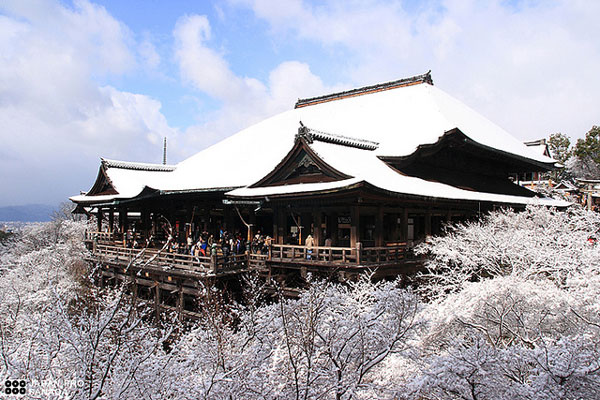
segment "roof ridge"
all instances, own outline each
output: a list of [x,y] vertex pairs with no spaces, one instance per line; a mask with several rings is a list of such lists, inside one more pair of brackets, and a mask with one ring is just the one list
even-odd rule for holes
[[133,170],[137,170],[159,172],[170,172],[176,169],[176,165],[158,164],[151,163],[131,162],[127,161],[113,160],[101,158],[101,162],[104,167],[109,168],[116,168]]
[[356,138],[324,132],[306,127],[300,120],[300,127],[296,136],[296,138],[305,138],[310,144],[315,140],[323,142],[335,144],[367,150],[376,150],[379,146],[379,142],[377,142],[360,138]]
[[433,81],[431,75],[431,69],[427,73],[393,81],[366,86],[345,91],[328,94],[310,98],[298,99],[294,107],[295,109],[331,101],[368,94],[376,92],[389,90],[401,87],[409,86],[417,84],[426,83],[433,85]]

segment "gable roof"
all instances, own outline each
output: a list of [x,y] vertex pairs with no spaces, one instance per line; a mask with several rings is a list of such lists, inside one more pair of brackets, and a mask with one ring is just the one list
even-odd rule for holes
[[[81,195],[70,197],[73,202],[98,203],[120,199],[125,199],[134,197],[138,195],[143,191],[145,187],[157,187],[161,186],[167,174],[173,172],[177,166],[170,165],[128,162],[101,158],[101,163],[97,179],[92,188],[85,195]],[[111,191],[100,191],[100,187],[104,185],[110,185]]]

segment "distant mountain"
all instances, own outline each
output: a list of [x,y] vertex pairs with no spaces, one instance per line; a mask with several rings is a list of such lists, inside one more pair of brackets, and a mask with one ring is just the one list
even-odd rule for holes
[[51,219],[52,212],[56,210],[56,206],[37,204],[33,204],[29,205],[0,207],[0,221],[30,222],[43,222],[50,221]]

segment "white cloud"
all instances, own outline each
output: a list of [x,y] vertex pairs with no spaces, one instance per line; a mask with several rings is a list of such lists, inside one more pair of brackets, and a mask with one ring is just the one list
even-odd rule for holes
[[160,110],[160,102],[143,95],[123,92],[109,86],[99,87],[92,78],[108,74],[121,74],[136,68],[135,44],[128,29],[109,15],[104,8],[84,1],[77,1],[73,10],[52,2],[41,2],[35,7],[22,7],[22,2],[7,3],[0,7],[5,14],[0,16],[0,123],[2,130],[3,154],[0,158],[0,186],[12,189],[1,192],[0,204],[56,202],[89,187],[98,167],[98,156],[103,156],[153,162],[161,162],[162,136],[174,137],[178,132],[169,127]]
[[590,1],[523,2],[450,0],[410,3],[414,9],[407,10],[401,2],[377,1],[360,2],[342,1],[315,4],[300,0],[271,2],[264,0],[231,0],[231,4],[251,8],[257,17],[269,22],[275,40],[305,39],[326,47],[341,46],[353,56],[345,62],[349,65],[346,78],[359,85],[392,79],[423,72],[432,68],[434,80],[443,89],[457,97],[522,139],[539,138],[558,131],[574,136],[581,136],[598,120],[597,105],[600,101],[600,76],[597,72],[600,61],[600,25],[596,20],[600,12],[600,2]]
[[[219,46],[231,38],[215,37],[207,16],[191,15],[179,18],[173,30],[175,60],[160,57],[149,31],[138,40],[128,27],[114,18],[104,8],[84,0],[76,0],[73,6],[65,6],[56,0],[6,0],[0,4],[0,122],[3,147],[0,151],[0,186],[14,188],[1,194],[0,204],[36,202],[40,192],[52,199],[87,188],[96,172],[98,156],[153,162],[161,160],[162,137],[168,136],[170,160],[192,154],[234,132],[271,115],[291,108],[297,99],[424,72],[432,68],[435,83],[522,139],[533,139],[558,131],[577,137],[599,122],[600,76],[597,72],[600,61],[600,25],[595,21],[600,12],[600,2],[580,1],[528,2],[442,0],[427,2],[409,2],[411,10],[399,1],[342,1],[309,3],[305,1],[229,0],[236,6],[249,8],[270,27],[273,47],[288,50],[287,43],[326,57],[330,65],[310,65],[302,59],[275,63],[267,76],[260,79],[235,70],[227,61],[227,50]],[[183,82],[197,93],[209,95],[219,103],[219,109],[203,110],[198,123],[181,132],[170,127],[161,111],[161,102],[146,95],[126,92],[100,82],[141,72],[171,80],[168,66],[174,60]],[[336,82],[325,83],[312,71],[327,68],[337,71]],[[230,18],[228,11],[217,6],[220,21]],[[332,61],[332,55],[344,55]]]
[[183,81],[191,85],[196,89],[221,101],[222,105],[220,109],[205,116],[206,123],[189,127],[181,139],[186,143],[178,146],[190,149],[189,155],[249,125],[293,106],[298,97],[308,97],[330,91],[334,88],[325,86],[319,77],[313,74],[307,64],[294,61],[282,62],[270,72],[268,82],[264,83],[252,77],[240,76],[233,72],[222,54],[210,47],[211,37],[211,26],[206,16],[193,15],[179,18],[173,33],[175,40],[175,55]]
[[153,43],[147,38],[139,44],[138,52],[142,58],[143,62],[147,66],[151,69],[155,69],[159,66],[161,59]]

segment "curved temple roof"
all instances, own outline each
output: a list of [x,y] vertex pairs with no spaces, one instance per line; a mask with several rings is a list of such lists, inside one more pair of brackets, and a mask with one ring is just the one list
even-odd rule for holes
[[[518,203],[531,203],[530,198],[475,192],[400,174],[388,166],[381,158],[409,156],[424,145],[437,143],[449,130],[457,129],[474,142],[516,158],[552,168],[556,161],[529,148],[505,131],[470,108],[433,85],[429,74],[416,77],[300,101],[294,109],[276,115],[237,133],[183,161],[174,167],[169,167],[146,164],[147,169],[127,168],[129,164],[112,161],[106,165],[106,172],[118,194],[101,199],[88,195],[71,197],[74,202],[91,202],[135,197],[147,186],[164,192],[238,189],[228,193],[233,196],[253,195],[260,192],[261,188],[247,188],[271,172],[282,160],[294,145],[300,121],[307,127],[307,133],[317,139],[310,146],[324,161],[345,174],[354,177],[351,183],[363,181],[385,190],[398,193],[445,198]],[[299,192],[312,191],[319,183],[292,185]],[[336,186],[329,181],[328,186]]]

